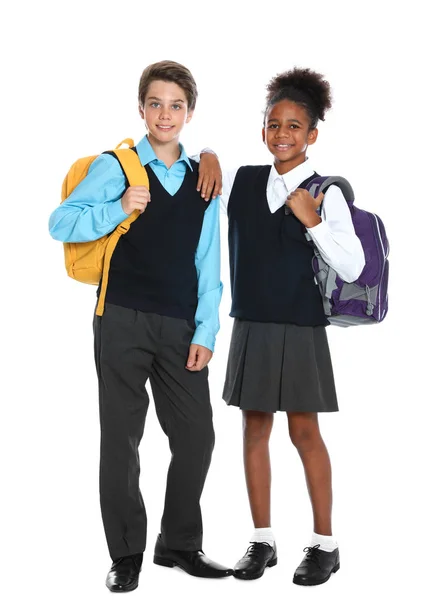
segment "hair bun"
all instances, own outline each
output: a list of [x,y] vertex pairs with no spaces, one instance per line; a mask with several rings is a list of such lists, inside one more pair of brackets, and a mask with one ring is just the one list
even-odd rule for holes
[[322,75],[308,68],[303,69],[299,68],[295,68],[278,75],[271,80],[267,86],[267,107],[284,98],[292,98],[295,102],[295,93],[298,92],[301,98],[309,98],[311,102],[310,110],[316,118],[312,121],[319,119],[323,121],[326,111],[332,107],[332,98],[330,84],[326,81]]

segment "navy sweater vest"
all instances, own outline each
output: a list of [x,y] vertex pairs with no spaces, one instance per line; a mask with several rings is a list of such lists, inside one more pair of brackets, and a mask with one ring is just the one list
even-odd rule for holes
[[201,232],[205,211],[210,203],[203,200],[196,189],[198,174],[198,164],[192,160],[193,172],[188,168],[181,187],[173,197],[164,188],[150,167],[146,166],[150,184],[151,201],[145,210],[131,226],[129,232],[121,237],[112,256],[106,298],[107,302],[129,308],[193,321],[198,301],[198,281],[195,263],[195,256]]
[[[305,226],[291,213],[287,216],[284,205],[274,213],[269,212],[266,191],[271,166],[248,166],[240,168],[236,176],[228,204],[230,268],[232,303],[231,316],[245,320],[280,323],[292,323],[302,326],[327,325],[319,289],[315,282],[312,267],[313,250],[305,237]],[[311,178],[299,185],[304,188]]]

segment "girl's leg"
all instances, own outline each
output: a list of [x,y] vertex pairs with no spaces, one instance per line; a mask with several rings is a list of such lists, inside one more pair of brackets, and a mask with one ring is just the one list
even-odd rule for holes
[[312,505],[314,524],[314,532],[320,534],[328,536],[332,535],[331,517],[332,507],[332,480],[330,459],[319,429],[317,413],[287,413],[290,439],[298,451],[304,467],[307,485]]
[[263,528],[270,527],[270,504],[271,472],[269,452],[269,440],[273,423],[273,414],[257,411],[243,411],[243,441],[245,474],[251,511],[255,528]]
[[243,557],[234,567],[234,577],[241,579],[248,580],[260,578],[267,567],[272,567],[277,564],[277,550],[272,532],[266,528],[271,528],[270,503],[271,471],[269,453],[269,440],[273,423],[273,414],[257,411],[243,411],[243,436],[245,473],[252,517],[256,530],[250,540],[251,544]]

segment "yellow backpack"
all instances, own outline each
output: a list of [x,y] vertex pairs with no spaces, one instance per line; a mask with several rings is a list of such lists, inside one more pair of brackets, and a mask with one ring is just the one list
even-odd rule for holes
[[[119,224],[113,232],[97,240],[89,242],[64,243],[65,266],[69,276],[80,282],[97,285],[101,282],[101,288],[96,311],[98,317],[103,314],[111,258],[117,243],[122,235],[128,232],[131,225],[139,215],[139,209],[135,211]],[[148,176],[136,153],[130,149],[135,143],[129,138],[122,141],[113,152],[117,157],[126,176],[130,186],[149,186]],[[78,159],[71,167],[64,180],[62,187],[62,203],[71,194],[74,189],[87,175],[90,166],[97,155]],[[128,144],[130,148],[121,149],[123,144]]]

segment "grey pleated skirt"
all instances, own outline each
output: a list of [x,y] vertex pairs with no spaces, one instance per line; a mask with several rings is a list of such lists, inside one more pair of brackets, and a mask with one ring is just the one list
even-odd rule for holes
[[284,411],[289,412],[327,412],[338,411],[338,406],[331,360],[325,326],[303,327],[292,324],[260,323],[235,319],[230,347],[223,397],[227,404],[237,406],[244,410],[252,410],[268,412]]

